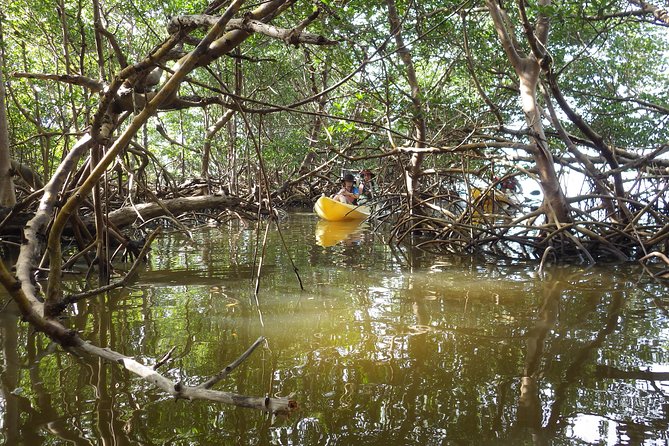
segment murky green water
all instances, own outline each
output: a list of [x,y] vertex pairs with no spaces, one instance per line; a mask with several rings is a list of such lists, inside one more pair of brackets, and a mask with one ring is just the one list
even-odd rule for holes
[[[65,444],[276,445],[605,444],[666,445],[669,441],[669,300],[665,288],[649,279],[635,266],[548,269],[546,276],[538,277],[535,265],[493,264],[466,258],[438,257],[390,248],[367,228],[325,227],[311,215],[293,215],[281,225],[287,250],[274,229],[269,232],[257,305],[252,296],[257,235],[253,228],[209,228],[193,232],[193,242],[179,234],[166,235],[156,243],[150,267],[132,287],[80,304],[68,323],[82,332],[85,338],[152,364],[174,346],[174,360],[161,368],[170,378],[191,384],[201,383],[231,362],[261,335],[267,337],[267,347],[259,350],[217,388],[255,396],[293,394],[301,409],[290,418],[274,418],[259,412],[203,402],[174,401],[115,365],[67,354],[25,328],[10,305],[1,315],[2,356],[1,393],[2,424],[0,443],[11,445]],[[296,263],[305,291],[301,291],[289,257]]]

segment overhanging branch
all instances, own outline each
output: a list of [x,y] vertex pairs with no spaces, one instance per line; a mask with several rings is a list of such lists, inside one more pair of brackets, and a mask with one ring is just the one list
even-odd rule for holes
[[[328,39],[323,36],[307,32],[303,30],[307,23],[304,22],[292,29],[279,28],[257,20],[251,19],[233,19],[226,25],[226,31],[238,30],[266,35],[266,36],[284,41],[288,44],[296,45],[300,44],[319,45],[336,45],[338,42]],[[167,29],[170,34],[174,33],[183,28],[192,29],[199,28],[208,29],[215,24],[218,18],[217,16],[203,15],[186,15],[173,18],[168,25]]]

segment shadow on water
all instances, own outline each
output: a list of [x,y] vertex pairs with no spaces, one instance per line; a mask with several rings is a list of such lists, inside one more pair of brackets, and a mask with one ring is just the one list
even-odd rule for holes
[[[216,388],[251,395],[294,395],[301,409],[290,418],[273,418],[257,412],[201,402],[174,401],[115,365],[70,355],[27,328],[10,304],[0,315],[2,421],[0,443],[11,445],[67,444],[342,445],[507,444],[511,445],[586,444],[668,444],[669,318],[664,288],[644,277],[635,266],[556,268],[539,278],[535,265],[504,265],[462,257],[445,257],[386,246],[367,226],[325,229],[310,215],[293,215],[281,225],[287,249],[274,233],[267,246],[258,302],[252,299],[258,231],[236,227],[208,228],[194,233],[195,241],[170,233],[156,243],[148,270],[131,287],[79,303],[66,322],[94,343],[110,347],[151,365],[174,347],[173,359],[160,370],[178,383],[198,384],[220,371],[262,334],[268,340],[267,348],[258,350]],[[294,260],[306,289],[300,290],[288,257]],[[73,289],[87,286],[80,277],[68,284]],[[324,231],[337,234],[324,243]]]

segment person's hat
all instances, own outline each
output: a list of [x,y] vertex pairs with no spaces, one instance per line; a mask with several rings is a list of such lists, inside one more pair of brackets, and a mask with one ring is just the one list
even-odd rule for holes
[[371,178],[374,178],[375,174],[373,173],[368,169],[364,169],[360,171],[360,174],[364,176],[365,174],[369,174]]
[[347,174],[345,174],[342,180],[343,181],[348,181],[355,182],[355,179],[353,175],[349,173]]

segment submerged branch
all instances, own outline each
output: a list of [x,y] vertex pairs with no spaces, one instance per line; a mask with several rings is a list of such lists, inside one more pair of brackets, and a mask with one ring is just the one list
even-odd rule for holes
[[254,350],[264,342],[265,342],[265,337],[261,336],[238,358],[226,367],[219,373],[197,387],[197,388],[208,389],[212,388],[216,384],[225,378],[246,359],[252,354]]

